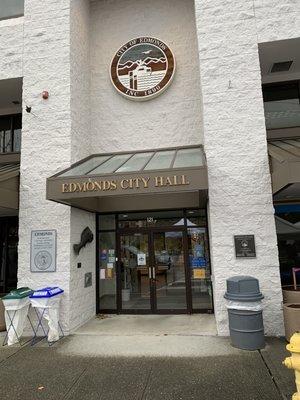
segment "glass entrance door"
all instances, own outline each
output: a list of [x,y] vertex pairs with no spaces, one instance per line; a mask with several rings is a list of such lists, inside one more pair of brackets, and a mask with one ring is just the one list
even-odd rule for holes
[[158,311],[167,310],[173,311],[187,310],[187,293],[185,259],[183,240],[183,231],[164,231],[162,232],[153,232],[154,269],[155,291],[156,308]]
[[125,233],[120,235],[120,256],[121,295],[121,311],[137,311],[141,310],[154,313],[166,310],[171,311],[187,311],[186,272],[186,261],[183,242],[183,231],[150,231],[143,233],[136,232],[132,233]]
[[120,234],[120,260],[121,292],[121,310],[140,310],[149,311],[153,310],[153,294],[151,278],[152,276],[152,269],[150,261],[149,246],[149,233],[136,233]]
[[168,314],[213,312],[211,277],[206,215],[205,210],[198,209],[192,210],[186,210],[121,213],[117,214],[102,214],[97,216],[97,263],[96,267],[97,277],[97,312],[104,313],[157,313]]

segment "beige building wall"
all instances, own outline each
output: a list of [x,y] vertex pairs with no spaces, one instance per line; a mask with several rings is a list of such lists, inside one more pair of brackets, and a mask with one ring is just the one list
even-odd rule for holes
[[[259,1],[231,0],[221,1],[195,0],[201,81],[202,85],[204,123],[204,142],[208,165],[209,185],[210,246],[212,259],[215,313],[219,334],[228,334],[227,312],[223,296],[226,289],[226,278],[235,275],[252,275],[259,279],[262,291],[265,295],[264,306],[264,320],[267,335],[282,335],[283,327],[281,303],[282,299],[273,204],[267,150],[265,121],[261,85],[261,75],[259,62],[258,45],[259,41],[279,40],[298,36],[299,8],[294,0],[283,2],[275,0]],[[255,234],[257,257],[253,259],[235,259],[233,236],[239,234]]]
[[[36,288],[47,285],[60,285],[65,291],[61,314],[64,329],[68,332],[93,315],[95,304],[95,276],[91,288],[83,289],[83,280],[85,272],[93,272],[95,267],[95,242],[83,250],[79,257],[74,256],[73,247],[86,225],[95,231],[93,214],[76,210],[46,200],[46,179],[90,153],[194,144],[204,141],[209,171],[209,206],[216,320],[219,334],[228,334],[227,315],[223,298],[226,277],[236,274],[250,274],[259,278],[262,290],[266,297],[264,314],[267,334],[282,334],[281,298],[276,237],[268,162],[257,43],[272,40],[282,40],[299,36],[299,4],[293,0],[282,1],[278,0],[195,0],[195,9],[193,0],[154,0],[150,2],[143,0],[25,0],[25,17],[0,22],[0,79],[23,77],[23,127],[20,196],[19,264],[18,285]],[[129,39],[141,35],[153,36],[165,41],[174,52],[177,62],[177,71],[173,82],[166,92],[149,102],[139,103],[127,100],[116,92],[109,79],[109,64],[116,50]],[[58,236],[57,272],[52,274],[34,274],[30,272],[30,232],[35,229],[56,229]],[[233,234],[256,234],[257,259],[237,261],[234,256]],[[51,93],[48,101],[43,100],[41,94],[44,89]],[[25,105],[32,106],[32,113],[25,113]],[[77,262],[82,262],[82,269],[77,269]]]
[[[89,35],[90,19],[90,6],[89,1],[83,0],[72,0],[70,6],[70,39],[71,45],[70,52],[71,56],[70,60],[71,64],[71,95],[70,99],[71,111],[71,157],[72,163],[92,154],[92,139],[90,133],[91,120],[90,99],[90,76],[89,53],[90,33]],[[71,208],[70,233],[70,329],[74,330],[95,315],[96,311],[96,304],[95,249],[96,243],[95,218],[95,214],[82,210]],[[74,254],[73,245],[79,243],[81,239],[81,233],[86,227],[90,228],[94,235],[94,240],[81,250],[79,255]],[[92,286],[88,287],[84,287],[85,277],[85,273],[92,273]],[[78,269],[78,263],[82,265]]]
[[[199,67],[194,9],[194,0],[154,0],[150,2],[146,0],[93,0],[91,4],[90,43],[91,65],[91,135],[93,153],[110,151],[131,150],[197,144],[202,143],[202,116]],[[130,101],[119,94],[110,82],[109,71],[110,64],[116,51],[129,40],[141,36],[153,36],[165,42],[175,54],[177,66],[174,79],[169,88],[161,95],[152,100],[144,102]]]
[[6,20],[0,20],[0,80],[5,79],[17,78],[23,76],[23,48],[24,18],[20,17]]

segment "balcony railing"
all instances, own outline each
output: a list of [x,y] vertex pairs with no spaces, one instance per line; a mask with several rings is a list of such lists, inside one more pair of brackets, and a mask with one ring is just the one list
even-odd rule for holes
[[5,19],[12,18],[22,16],[24,13],[24,0],[1,0],[0,3],[0,21],[1,19]]
[[0,116],[0,154],[12,153],[16,153],[20,152],[21,148],[21,138],[22,118],[21,114],[16,114],[18,115]]

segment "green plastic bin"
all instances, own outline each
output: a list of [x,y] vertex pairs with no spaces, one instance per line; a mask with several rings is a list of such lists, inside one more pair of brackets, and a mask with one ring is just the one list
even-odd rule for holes
[[5,318],[7,333],[7,344],[10,345],[14,344],[18,342],[23,333],[30,304],[30,300],[29,297],[34,291],[27,287],[23,287],[18,289],[13,290],[8,294],[3,297],[2,300],[5,310]]
[[23,287],[18,289],[13,290],[2,298],[2,300],[12,300],[21,299],[27,297],[29,297],[34,291],[31,289],[27,287]]

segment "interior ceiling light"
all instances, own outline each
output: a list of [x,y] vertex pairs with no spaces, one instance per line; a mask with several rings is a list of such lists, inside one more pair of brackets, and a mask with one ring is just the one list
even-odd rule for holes
[[271,73],[285,72],[289,71],[290,68],[293,62],[292,59],[291,61],[287,61],[279,62],[274,63],[271,69]]

